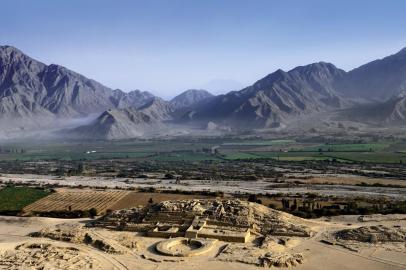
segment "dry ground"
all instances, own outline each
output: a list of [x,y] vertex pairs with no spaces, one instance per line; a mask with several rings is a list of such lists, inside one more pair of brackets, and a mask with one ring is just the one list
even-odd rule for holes
[[130,192],[111,207],[110,209],[115,210],[147,205],[151,198],[155,204],[156,203],[169,200],[182,200],[197,199],[201,199],[208,198],[207,196],[199,195],[172,194],[168,193],[156,193],[142,192],[138,192],[132,191],[134,192]]
[[406,180],[396,179],[374,178],[359,176],[341,175],[343,176],[324,176],[314,177],[307,179],[290,179],[285,181],[291,182],[299,180],[305,183],[312,184],[324,184],[347,185],[356,185],[360,184],[365,183],[369,185],[377,184],[388,185],[394,185],[399,186],[406,187]]
[[[219,261],[222,257],[217,255],[228,243],[219,241],[213,251],[198,257],[186,258],[176,258],[158,255],[154,249],[154,245],[162,239],[143,237],[134,233],[131,237],[139,244],[136,249],[130,249],[121,254],[116,254],[103,252],[89,245],[57,241],[46,238],[32,238],[27,236],[28,233],[51,227],[68,222],[72,224],[83,224],[84,220],[68,220],[45,218],[34,218],[0,217],[0,265],[0,269],[10,269],[10,258],[18,257],[20,259],[15,261],[14,269],[23,269],[24,263],[31,263],[35,265],[43,265],[44,261],[28,257],[35,253],[38,258],[48,258],[46,263],[50,269],[80,269],[79,260],[83,259],[95,269],[105,270],[116,269],[120,270],[129,269],[138,269],[145,270],[156,269],[160,270],[167,269],[188,269],[201,270],[212,269],[216,270],[225,269],[239,270],[248,269],[262,269],[258,267],[237,261],[249,261],[249,258],[243,258],[242,254],[246,251],[243,244],[239,250],[238,244],[231,244],[232,248],[236,253],[230,257],[231,261]],[[275,247],[275,243],[269,246],[271,252],[285,251],[302,253],[304,257],[304,263],[290,269],[307,270],[337,270],[364,269],[381,270],[386,269],[397,270],[406,269],[406,255],[405,250],[396,250],[385,244],[365,245],[356,253],[340,246],[332,246],[320,242],[324,233],[345,228],[352,228],[369,225],[406,226],[406,221],[379,218],[380,221],[360,222],[356,216],[333,217],[327,222],[325,218],[312,221],[313,226],[319,233],[313,237],[289,241],[287,245]],[[92,235],[114,245],[123,245],[123,232],[110,231],[103,229],[92,229]],[[45,248],[33,250],[29,246],[33,244],[44,244]],[[17,250],[15,248],[19,245],[23,245]],[[253,243],[247,243],[248,248]],[[133,233],[126,233],[128,237]],[[402,218],[406,218],[403,214]]]
[[136,207],[141,205],[145,206],[150,202],[151,197],[154,203],[169,200],[198,199],[208,198],[207,196],[199,195],[172,194],[168,193],[155,193],[131,191],[111,190],[112,189],[104,190],[62,188],[57,188],[56,192],[29,205],[22,210],[26,213],[54,211],[79,210],[85,211],[91,208],[97,209],[98,213],[105,213],[108,209],[115,210]]
[[116,203],[130,193],[129,191],[110,190],[70,189],[57,189],[56,192],[33,203],[25,207],[23,211],[27,213],[38,212],[77,210],[88,210],[92,208],[96,209],[98,213],[104,213],[108,209],[109,209]]

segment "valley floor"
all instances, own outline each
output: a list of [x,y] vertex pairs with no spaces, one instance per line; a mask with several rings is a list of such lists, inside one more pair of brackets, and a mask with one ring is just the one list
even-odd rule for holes
[[[79,186],[84,187],[129,189],[130,188],[153,188],[159,190],[200,191],[205,191],[231,193],[254,193],[261,194],[266,193],[270,194],[285,193],[297,194],[316,193],[322,195],[330,195],[344,197],[350,197],[359,196],[375,198],[384,197],[403,201],[406,197],[406,180],[371,178],[351,175],[339,174],[317,174],[312,178],[303,180],[299,176],[285,181],[294,184],[295,180],[301,181],[304,185],[292,186],[287,187],[279,182],[275,182],[275,179],[251,181],[203,180],[182,180],[176,183],[173,179],[145,178],[119,178],[96,176],[97,177],[81,176],[59,177],[48,175],[12,174],[2,174],[0,177],[0,182],[16,184],[49,185],[62,186],[76,188]],[[365,183],[370,186],[358,185],[361,183]],[[379,186],[372,186],[375,184],[383,184]]]

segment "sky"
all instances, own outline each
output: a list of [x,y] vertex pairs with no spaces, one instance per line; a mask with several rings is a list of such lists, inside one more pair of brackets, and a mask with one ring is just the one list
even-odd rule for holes
[[59,64],[100,82],[109,87],[126,91],[137,89],[149,91],[164,98],[170,98],[187,89],[194,88],[204,88],[218,94],[242,88],[278,69],[288,70],[296,66],[321,61],[330,62],[345,70],[350,70],[369,61],[395,53],[406,46],[406,1],[400,0],[377,1],[373,0],[342,0],[338,1],[316,0],[116,0],[35,0],[0,0],[1,13],[0,20],[0,45],[12,45],[36,59],[48,64]]

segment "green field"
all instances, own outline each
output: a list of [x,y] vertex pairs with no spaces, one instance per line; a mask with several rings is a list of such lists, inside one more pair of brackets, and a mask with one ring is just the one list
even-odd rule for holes
[[76,143],[40,143],[34,144],[22,143],[6,145],[0,145],[0,160],[19,161],[60,160],[74,161],[81,160],[100,160],[115,159],[150,160],[166,162],[173,161],[207,161],[269,159],[284,161],[307,161],[312,160],[317,161],[332,160],[344,162],[401,163],[406,162],[406,142],[386,140],[360,143],[330,143],[304,142],[288,139],[266,139],[262,140],[257,139],[228,139],[174,140],[131,140],[123,141]]
[[364,144],[325,144],[316,146],[304,147],[299,150],[304,151],[309,151],[330,152],[369,152],[380,151],[388,147],[391,144],[385,143],[366,143]]
[[226,142],[225,142],[221,145],[226,146],[284,146],[289,145],[295,143],[295,140],[246,140],[246,141]]
[[[49,160],[92,160],[115,159],[135,159],[154,158],[157,154],[162,152],[167,153],[174,151],[202,151],[203,147],[209,149],[215,144],[205,143],[183,142],[173,141],[169,142],[165,141],[126,141],[100,142],[81,144],[83,143],[47,143],[35,144],[21,143],[12,145],[0,146],[3,151],[0,151],[0,160],[13,160],[26,161]],[[5,149],[10,152],[4,152]]]
[[[317,144],[317,142],[302,143],[290,140],[279,140],[275,141],[264,141],[262,144],[257,142],[252,144],[248,142],[232,144],[227,144],[227,148],[219,149],[225,159],[230,160],[272,159],[282,161],[326,161],[349,162],[391,163],[406,163],[406,143],[393,140],[388,140],[360,143],[323,143]],[[280,142],[281,147],[279,151],[274,148],[265,148],[260,146],[270,146],[275,145]]]
[[332,160],[340,162],[360,162],[383,163],[406,163],[406,153],[373,152],[329,152],[325,153],[311,152],[302,152],[243,152],[229,153],[225,155],[225,159],[233,160],[256,159],[271,159],[283,161],[308,161],[312,160],[315,161]]
[[157,155],[150,158],[150,159],[158,161],[201,161],[212,160],[217,161],[215,160],[220,160],[219,158],[213,155],[206,154],[202,153],[190,153],[186,152],[182,153],[177,152],[173,152],[171,153],[161,153]]
[[0,212],[5,213],[9,212],[12,213],[20,212],[24,207],[50,194],[50,191],[48,191],[41,189],[26,187],[6,187],[0,190]]
[[237,152],[233,153],[230,153],[225,155],[224,158],[228,160],[238,160],[251,159],[255,159],[262,158],[258,155],[253,153],[243,152]]

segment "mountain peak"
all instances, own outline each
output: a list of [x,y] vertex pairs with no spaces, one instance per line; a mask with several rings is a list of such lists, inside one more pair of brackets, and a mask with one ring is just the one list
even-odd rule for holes
[[213,97],[213,95],[209,92],[205,90],[201,89],[188,89],[177,96],[175,97],[170,101],[171,105],[177,108],[184,108],[189,107],[195,104],[211,97]]
[[337,70],[339,69],[334,65],[331,63],[321,61],[319,62],[312,63],[304,66],[299,66],[295,68],[288,72],[300,71],[311,72],[312,72],[324,70],[330,70],[328,71]]
[[[25,54],[20,50],[12,46],[4,45],[6,46],[0,46],[0,59],[5,62],[14,62],[19,61],[21,60],[25,62],[27,61],[31,61],[35,60],[31,58]],[[41,62],[37,61],[35,61],[39,63]]]
[[20,50],[15,47],[8,45],[2,45],[4,46],[0,46],[0,52],[16,52],[23,53]]
[[404,48],[400,50],[397,54],[403,54],[401,55],[406,54],[406,47],[404,47]]

